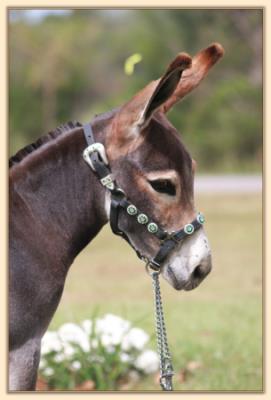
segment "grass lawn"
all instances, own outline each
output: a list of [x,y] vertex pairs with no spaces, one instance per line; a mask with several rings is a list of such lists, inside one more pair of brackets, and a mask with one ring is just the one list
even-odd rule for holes
[[[174,389],[182,391],[261,391],[263,387],[262,378],[262,245],[261,196],[256,194],[199,195],[197,201],[197,206],[206,216],[206,229],[213,253],[213,271],[198,288],[190,292],[175,291],[165,281],[161,280],[161,287],[168,333],[168,337],[176,374],[174,378]],[[89,246],[78,257],[69,272],[64,293],[59,307],[49,329],[56,329],[61,323],[69,321],[78,322],[91,316],[98,306],[99,315],[106,313],[115,313],[131,321],[148,332],[152,336],[151,347],[156,350],[154,330],[153,302],[151,280],[145,272],[143,264],[125,242],[113,235],[107,225]],[[161,390],[152,376],[137,384],[132,390]],[[197,368],[190,370],[191,361],[196,361]]]

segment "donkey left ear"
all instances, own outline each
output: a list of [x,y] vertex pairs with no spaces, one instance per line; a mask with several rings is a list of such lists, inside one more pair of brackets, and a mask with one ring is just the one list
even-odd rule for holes
[[164,75],[159,79],[152,82],[139,92],[127,103],[120,110],[117,117],[118,129],[119,135],[131,136],[131,133],[138,132],[138,129],[133,128],[143,128],[147,125],[155,111],[164,103],[169,99],[174,92],[181,78],[182,73],[185,69],[190,68],[192,61],[191,57],[185,53],[179,53],[167,69]]
[[224,54],[224,50],[220,43],[214,43],[202,50],[193,57],[192,62],[191,68],[189,71],[185,71],[182,78],[178,84],[174,92],[161,107],[161,111],[165,112],[169,111],[172,106],[179,101],[197,87],[206,76],[211,68],[222,58]]

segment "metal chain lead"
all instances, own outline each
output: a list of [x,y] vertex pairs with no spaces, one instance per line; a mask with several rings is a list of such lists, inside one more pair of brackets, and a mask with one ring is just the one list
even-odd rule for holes
[[170,353],[168,344],[165,324],[163,310],[162,301],[160,289],[159,274],[161,272],[151,272],[154,295],[155,309],[156,329],[157,343],[158,351],[160,359],[160,385],[164,391],[173,391],[172,378],[174,374],[173,366],[172,366]]

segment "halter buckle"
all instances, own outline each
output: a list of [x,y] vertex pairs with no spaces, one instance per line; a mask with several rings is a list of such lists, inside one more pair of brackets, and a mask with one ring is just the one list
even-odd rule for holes
[[94,167],[90,156],[91,156],[92,153],[97,152],[104,163],[106,165],[108,165],[108,161],[105,150],[104,145],[101,143],[97,142],[88,146],[83,152],[83,158],[92,169],[94,171],[96,171]]

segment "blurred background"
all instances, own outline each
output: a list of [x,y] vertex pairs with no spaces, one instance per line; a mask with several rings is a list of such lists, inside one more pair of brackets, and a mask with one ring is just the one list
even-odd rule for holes
[[[165,304],[169,340],[176,372],[175,388],[179,390],[231,390],[242,391],[262,389],[262,203],[261,191],[263,129],[262,100],[262,76],[263,10],[247,9],[79,10],[9,10],[9,155],[68,120],[90,121],[94,115],[110,110],[126,101],[150,81],[158,78],[178,52],[185,51],[192,55],[213,42],[220,42],[225,49],[225,56],[196,90],[169,113],[169,119],[181,133],[186,146],[198,164],[198,175],[195,182],[196,206],[207,216],[206,230],[212,246],[214,269],[208,278],[194,292],[176,292],[162,281],[162,292]],[[69,274],[61,303],[51,325],[53,329],[66,321],[78,321],[90,315],[98,307],[100,313],[110,312],[115,313],[139,324],[151,335],[154,331],[153,320],[151,282],[131,249],[105,227],[102,232],[77,258]],[[131,390],[159,390],[155,377],[149,377],[131,386]],[[126,60],[135,53],[140,56],[131,75],[124,68]],[[197,368],[187,368],[195,360]],[[151,342],[155,350],[155,337]]]

